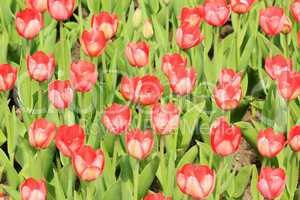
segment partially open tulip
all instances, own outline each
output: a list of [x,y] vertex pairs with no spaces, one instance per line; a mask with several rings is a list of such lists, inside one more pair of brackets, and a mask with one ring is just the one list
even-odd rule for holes
[[181,13],[180,20],[182,24],[187,23],[188,23],[192,26],[199,25],[203,17],[203,9],[201,7],[197,7],[193,8],[184,7],[183,9],[182,7]]
[[154,144],[154,139],[152,135],[150,130],[142,131],[139,129],[134,129],[127,134],[125,138],[125,143],[128,154],[136,159],[141,160],[145,159],[151,152]]
[[163,56],[162,61],[161,67],[162,67],[163,72],[167,75],[169,75],[173,69],[174,68],[178,67],[182,67],[185,68],[187,64],[187,60],[184,56],[183,58],[179,53],[175,53],[173,54],[167,54]]
[[79,61],[76,63],[72,63],[71,66],[71,83],[75,90],[79,92],[86,92],[90,91],[95,84],[97,80],[98,74],[97,70],[94,64],[91,63],[86,61]]
[[193,47],[199,44],[205,37],[201,32],[199,27],[195,25],[196,26],[193,26],[188,23],[184,23],[177,29],[176,34],[176,42],[180,48],[184,49],[188,49]]
[[274,36],[282,32],[285,25],[287,19],[282,8],[274,7],[269,7],[260,11],[259,22],[263,32],[270,36]]
[[84,131],[79,125],[75,124],[70,126],[64,125],[60,126],[58,129],[57,134],[55,138],[55,142],[56,146],[64,156],[71,157],[73,153],[79,149],[80,147],[84,145],[85,135]]
[[212,169],[207,166],[203,165],[191,164],[185,164],[184,166],[177,171],[176,177],[176,181],[179,188],[183,193],[188,195],[194,198],[195,199],[204,199],[206,198],[213,192],[215,184],[215,173]]
[[9,64],[0,64],[0,92],[9,90],[13,88],[16,80],[17,78],[17,69],[13,67]]
[[119,135],[127,131],[131,123],[131,119],[132,115],[130,108],[126,105],[116,104],[118,103],[113,103],[111,106],[106,109],[104,115],[103,115],[101,120],[104,125],[108,130],[111,133],[115,135]]
[[227,68],[223,68],[221,71],[218,81],[219,86],[220,85],[224,85],[229,84],[233,86],[240,86],[242,77],[241,78],[241,74],[236,72],[232,69]]
[[111,14],[105,11],[103,11],[97,15],[93,15],[92,19],[91,20],[91,27],[99,31],[103,31],[104,34],[106,39],[110,39],[111,38],[116,34],[119,22],[117,16],[113,14]]
[[300,74],[299,72],[289,71],[285,71],[281,73],[277,80],[278,84],[278,89],[279,93],[284,99],[288,100],[292,100],[297,98],[300,94]]
[[256,0],[230,0],[230,3],[232,11],[236,13],[242,14],[246,13],[250,10],[252,5],[255,1]]
[[41,180],[36,180],[32,178],[29,178],[22,182],[19,188],[20,192],[21,199],[24,200],[46,200],[47,194],[47,190],[45,181]]
[[70,81],[66,80],[67,81],[58,80],[54,80],[56,81],[51,82],[48,87],[48,98],[55,108],[60,109],[64,109],[70,106],[73,100],[74,92],[72,88],[71,89],[71,85]]
[[68,19],[72,16],[74,7],[75,5],[75,0],[48,0],[48,11],[52,18],[53,18],[59,21],[63,21]]
[[176,105],[172,103],[169,103],[164,105],[160,104],[154,104],[151,110],[151,122],[152,126],[156,133],[163,135],[169,134],[177,128],[178,128],[180,119],[180,111],[176,106]]
[[85,53],[90,56],[92,57],[96,57],[102,54],[105,48],[106,44],[106,39],[104,34],[102,31],[94,30],[89,31],[85,30],[84,30],[80,38],[80,42]]
[[43,12],[47,10],[47,0],[26,0],[27,6],[29,8],[30,8],[40,11],[38,12]]
[[144,197],[143,200],[172,200],[172,198],[170,197],[165,197],[163,193],[148,193],[150,194],[146,194],[148,195]]
[[128,61],[133,67],[143,67],[147,65],[149,61],[149,45],[145,42],[129,42],[125,50],[125,54]]
[[148,20],[147,19],[144,23],[143,28],[143,36],[147,39],[151,38],[153,35],[153,28],[152,23]]
[[298,125],[297,125],[293,127],[290,131],[288,135],[288,143],[293,150],[293,151],[298,152],[300,152],[300,126]]
[[105,160],[104,157],[103,153],[100,149],[96,150],[93,150],[93,148],[89,146],[83,146],[73,153],[72,158],[72,163],[75,170],[80,179],[86,181],[90,181],[94,180],[102,174],[104,167]]
[[22,37],[30,40],[37,36],[43,27],[44,26],[44,22],[42,16],[42,14],[38,11],[34,9],[26,8],[26,9],[17,13],[16,16],[15,21],[16,29],[20,36]]
[[228,20],[230,16],[230,6],[228,5],[227,4],[226,0],[205,0],[205,2],[203,6],[204,14],[204,20],[209,24],[213,26],[223,26]]
[[296,22],[300,22],[300,0],[293,0],[295,1],[291,4],[290,9],[293,16],[296,21]]
[[260,131],[257,138],[257,147],[260,154],[266,157],[270,158],[274,157],[279,154],[282,149],[284,148],[285,144],[285,138],[283,134],[281,133],[277,133],[271,128],[267,128],[267,129]]
[[36,120],[30,125],[28,133],[29,137],[29,143],[34,147],[40,149],[44,149],[48,147],[54,138],[56,133],[56,125],[52,122],[47,121],[46,119],[41,118]]
[[157,77],[151,75],[147,75],[143,77],[132,77],[134,78],[123,77],[120,84],[120,91],[123,97],[127,100],[144,105],[150,105],[155,103],[159,101],[159,100],[162,96],[164,89],[164,88],[160,81]]
[[53,56],[54,55],[48,54],[48,55],[41,51],[37,51],[32,55],[27,57],[27,70],[29,75],[32,79],[37,81],[42,82],[51,78],[55,70],[55,60]]
[[241,132],[239,128],[233,125],[231,125],[226,121],[224,117],[221,117],[212,123],[210,130],[210,140],[211,146],[214,152],[222,156],[227,156],[236,152],[238,149],[240,145],[242,136]]
[[269,199],[274,199],[280,196],[280,195],[283,191],[285,187],[285,183],[286,179],[285,171],[283,169],[279,168],[263,167],[265,168],[262,168],[260,173],[259,178],[257,185],[258,191],[262,194],[264,198]]
[[265,63],[265,69],[269,76],[274,80],[275,80],[280,76],[282,72],[287,71],[291,71],[292,69],[292,60],[287,58],[287,60],[284,56],[280,55],[276,55],[276,56],[270,58],[266,58]]

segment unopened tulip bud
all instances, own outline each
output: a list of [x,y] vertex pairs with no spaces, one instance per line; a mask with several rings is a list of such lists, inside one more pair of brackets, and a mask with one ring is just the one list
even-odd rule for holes
[[137,8],[134,13],[133,16],[133,25],[136,29],[140,24],[142,19],[142,10],[139,8]]
[[148,20],[146,21],[145,22],[143,28],[143,36],[148,39],[152,37],[153,35],[153,27],[150,21]]

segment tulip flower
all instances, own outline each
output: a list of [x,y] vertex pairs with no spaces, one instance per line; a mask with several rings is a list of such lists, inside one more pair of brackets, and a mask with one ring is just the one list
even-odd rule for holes
[[199,25],[201,21],[203,18],[203,11],[202,7],[189,8],[185,7],[183,9],[182,7],[181,13],[180,20],[182,24],[187,23],[188,23],[192,26],[194,26]]
[[285,138],[283,134],[281,133],[277,133],[271,128],[266,128],[268,129],[259,132],[257,139],[257,147],[260,154],[266,157],[271,158],[277,156],[284,147],[285,145]]
[[74,7],[75,5],[75,0],[48,0],[48,11],[52,18],[53,18],[59,21],[63,21],[68,19],[72,16]]
[[296,21],[296,22],[300,22],[300,0],[293,0],[295,1],[291,4],[290,8],[292,15]]
[[84,131],[79,125],[75,124],[70,126],[64,125],[60,126],[58,129],[57,134],[55,138],[55,142],[56,146],[64,156],[71,157],[73,153],[79,149],[80,147],[84,145],[85,135]]
[[265,167],[263,168],[262,168],[260,173],[258,183],[257,182],[257,187],[260,193],[267,199],[274,199],[280,196],[280,195],[283,191],[285,187],[286,176],[284,170],[280,168],[275,168]]
[[28,133],[29,137],[29,142],[31,145],[32,146],[39,149],[44,149],[48,147],[54,138],[56,133],[56,125],[52,122],[47,121],[46,119],[41,118],[36,120],[30,125]]
[[34,9],[40,12],[45,12],[47,9],[47,0],[26,0],[27,6],[29,8]]
[[42,82],[51,78],[55,70],[55,60],[53,56],[54,55],[48,54],[48,55],[41,51],[38,51],[32,55],[27,57],[27,70],[30,77],[34,80],[39,81],[37,82]]
[[281,33],[286,34],[290,33],[292,30],[292,23],[289,17],[287,16],[285,16],[283,24],[283,29],[282,27]]
[[71,83],[76,91],[81,92],[87,92],[91,90],[92,88],[96,83],[98,75],[97,69],[96,69],[95,65],[89,62],[85,61],[79,61],[76,63],[72,63],[71,66]]
[[104,167],[105,162],[103,153],[100,149],[96,150],[93,150],[92,147],[88,146],[82,146],[72,154],[72,163],[75,170],[80,179],[86,181],[90,181],[94,180],[102,174]]
[[16,80],[17,78],[17,69],[12,67],[10,64],[0,64],[0,92],[9,90],[13,88]]
[[161,67],[164,73],[168,76],[174,68],[178,67],[182,67],[185,68],[187,64],[187,59],[183,57],[179,54],[177,53],[173,53],[175,54],[167,54],[163,56],[162,61]]
[[142,19],[142,12],[141,8],[137,8],[134,13],[132,19],[133,27],[136,28],[140,26]]
[[94,30],[89,31],[85,30],[84,30],[80,38],[80,42],[84,51],[86,55],[93,57],[96,57],[102,54],[105,48],[106,44],[106,39],[104,34],[102,31]]
[[48,87],[48,97],[49,101],[53,104],[55,108],[60,109],[64,109],[70,106],[73,100],[74,92],[72,88],[71,89],[71,85],[70,81],[66,80],[67,81],[58,80],[54,80],[56,81],[51,82]]
[[254,0],[230,0],[230,3],[232,11],[239,14],[243,14],[249,12],[249,9],[250,11],[252,4],[256,1]]
[[229,84],[233,86],[240,86],[242,77],[241,78],[241,74],[234,71],[234,70],[226,68],[224,68],[223,70],[222,68],[219,78],[219,85],[224,85]]
[[193,47],[199,44],[205,37],[200,31],[199,27],[197,26],[193,26],[188,23],[184,23],[177,29],[176,34],[176,42],[179,47],[183,49],[188,49]]
[[41,180],[36,180],[32,178],[29,178],[22,182],[19,188],[20,192],[21,199],[24,200],[46,200],[47,194],[47,190],[45,181]]
[[0,192],[0,200],[9,200],[9,197],[4,194],[6,193]]
[[275,80],[280,76],[282,72],[287,71],[291,71],[292,69],[292,61],[291,59],[287,59],[283,56],[281,55],[277,55],[275,56],[270,58],[266,58],[265,63],[265,69],[269,76],[274,80]]
[[104,115],[103,115],[101,120],[104,125],[109,132],[115,135],[119,135],[127,131],[129,127],[130,127],[132,114],[130,109],[127,105],[123,105],[115,103],[114,102],[111,106],[106,109]]
[[176,181],[179,188],[183,193],[190,196],[195,199],[204,199],[206,198],[213,192],[215,184],[215,172],[207,166],[203,165],[191,164],[185,164],[184,166],[177,171],[176,177]]
[[154,144],[154,139],[152,135],[150,130],[147,130],[143,132],[139,129],[134,129],[127,134],[125,138],[125,144],[128,154],[134,158],[138,160],[142,160],[146,158],[151,152]]
[[210,131],[210,138],[211,146],[214,152],[222,156],[227,156],[236,152],[238,149],[240,145],[242,136],[241,132],[239,128],[233,125],[231,125],[226,121],[224,117],[221,117],[216,120],[215,120],[211,126]]
[[300,126],[298,125],[297,125],[293,127],[292,128],[289,133],[288,136],[288,143],[293,150],[293,151],[298,152],[300,152]]
[[16,29],[19,35],[24,38],[30,40],[37,36],[43,27],[44,26],[44,22],[42,16],[42,14],[38,11],[34,9],[26,8],[25,10],[21,11],[16,14],[15,23]]
[[92,19],[91,20],[91,27],[96,30],[101,31],[103,31],[104,35],[107,40],[110,39],[116,34],[118,27],[119,22],[117,16],[113,14],[109,14],[108,12],[102,11],[101,13],[97,15],[93,15]]
[[150,194],[146,194],[148,195],[144,197],[143,200],[172,200],[172,198],[170,197],[165,197],[163,193],[148,193]]
[[158,104],[153,105],[153,106],[151,110],[151,122],[152,126],[156,133],[157,133],[161,135],[165,135],[169,134],[177,128],[178,128],[180,119],[180,110],[173,103],[169,103],[164,105]]
[[209,24],[213,26],[223,26],[228,20],[230,16],[230,6],[228,5],[227,4],[226,0],[205,0],[205,2],[203,6],[204,18],[205,21]]
[[129,42],[125,50],[125,54],[128,61],[131,66],[140,68],[146,66],[149,62],[149,45],[145,42]]
[[274,36],[278,34],[283,31],[285,24],[287,19],[282,8],[274,7],[269,7],[260,11],[259,22],[263,32],[270,36]]
[[144,22],[143,29],[143,36],[147,39],[151,38],[153,35],[153,28],[152,23],[148,20]]
[[164,89],[164,88],[160,81],[157,77],[151,75],[147,75],[143,77],[132,77],[134,78],[123,77],[120,84],[120,91],[123,97],[127,100],[144,105],[150,105],[155,103],[159,101],[159,100],[162,96]]
[[279,93],[284,99],[288,100],[292,100],[297,98],[300,94],[300,74],[299,72],[289,71],[285,71],[281,73],[277,80],[278,84],[278,89]]

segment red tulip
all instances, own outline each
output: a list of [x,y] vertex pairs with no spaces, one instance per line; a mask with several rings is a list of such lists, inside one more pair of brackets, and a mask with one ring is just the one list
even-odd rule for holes
[[298,125],[297,125],[293,127],[290,131],[288,135],[288,142],[291,148],[296,152],[300,152],[300,126]]
[[230,0],[231,7],[233,12],[241,14],[247,13],[251,8],[252,4],[256,1],[254,0]]
[[240,145],[242,136],[241,132],[239,128],[233,125],[231,125],[226,121],[224,117],[221,117],[216,120],[215,120],[211,126],[210,131],[210,138],[211,146],[214,152],[222,156],[227,156],[236,152],[238,149]]
[[9,197],[4,194],[6,193],[0,192],[0,200],[9,200]]
[[38,11],[34,9],[26,8],[25,10],[21,11],[16,14],[15,23],[16,29],[20,36],[22,37],[30,40],[37,36],[43,27],[44,25],[42,14]]
[[196,199],[204,199],[206,198],[213,192],[215,183],[215,172],[207,166],[203,165],[191,164],[185,164],[184,166],[177,171],[176,177],[176,181],[179,188],[182,192]]
[[21,199],[24,200],[46,200],[47,192],[46,184],[45,181],[41,180],[36,180],[32,178],[29,178],[22,182],[19,189],[20,191]]
[[293,16],[296,21],[296,22],[300,22],[300,0],[294,0],[294,1],[291,5],[290,10],[291,8],[291,12]]
[[28,133],[29,137],[29,141],[32,146],[39,149],[44,149],[48,147],[53,139],[54,139],[56,132],[56,125],[53,123],[41,118],[36,120],[30,125]]
[[180,48],[187,49],[191,48],[199,44],[205,37],[200,31],[199,27],[195,25],[196,26],[193,26],[188,23],[184,23],[177,29],[176,34],[176,42]]
[[73,100],[74,92],[72,88],[71,89],[71,85],[70,81],[66,80],[67,81],[58,80],[54,80],[56,81],[51,82],[48,87],[48,98],[55,108],[60,109],[64,109],[70,106]]
[[266,58],[265,63],[265,69],[269,76],[274,80],[275,80],[280,76],[282,72],[287,71],[291,71],[292,69],[292,61],[291,59],[287,59],[283,56],[281,55],[277,55],[275,56],[270,58]]
[[109,14],[108,12],[102,11],[101,13],[97,15],[93,15],[92,19],[91,20],[91,27],[99,31],[103,31],[104,34],[106,39],[110,39],[111,38],[116,34],[119,22],[117,16],[113,14]]
[[279,196],[283,191],[285,187],[286,176],[284,170],[280,168],[275,168],[265,167],[261,169],[261,170],[259,178],[257,185],[257,187],[260,193],[267,199],[274,199]]
[[284,99],[288,100],[292,100],[297,98],[300,94],[300,73],[292,71],[285,71],[281,73],[277,80],[278,82],[278,89],[279,93]]
[[287,18],[284,13],[284,11],[282,8],[274,7],[269,7],[265,9],[260,11],[260,15],[259,19],[260,25],[262,29],[267,35],[274,36],[280,33],[284,29]]
[[85,134],[84,131],[79,125],[75,124],[71,126],[63,125],[58,128],[57,134],[55,138],[55,142],[56,146],[64,156],[71,157],[73,153],[79,149],[80,147],[84,145]]
[[103,152],[99,149],[95,151],[89,146],[83,146],[73,153],[72,158],[72,163],[75,170],[77,174],[80,178],[81,179],[85,181],[90,181],[94,180],[102,174],[104,167],[105,162]]
[[164,105],[159,104],[155,104],[152,108],[151,113],[151,123],[153,128],[158,134],[165,135],[170,133],[175,130],[179,126],[180,116],[180,110],[173,103],[169,103]]
[[136,159],[141,160],[145,159],[151,152],[154,144],[154,139],[152,135],[150,130],[147,130],[143,132],[139,129],[134,129],[127,134],[125,138],[125,143],[128,154]]
[[76,63],[72,63],[71,66],[71,83],[76,91],[81,92],[86,92],[90,91],[95,84],[97,80],[98,74],[97,70],[94,64],[91,63],[86,61],[79,61]]
[[224,85],[229,84],[233,86],[240,86],[242,77],[241,78],[241,74],[234,71],[235,70],[225,68],[223,70],[222,68],[219,78],[219,85]]
[[51,16],[55,19],[59,21],[63,21],[69,19],[72,15],[75,4],[75,0],[48,0],[48,11]]
[[14,85],[17,78],[17,69],[12,67],[10,64],[0,64],[0,92],[5,91],[12,89]]
[[53,55],[50,54],[48,55],[41,51],[38,51],[32,55],[27,57],[27,70],[29,75],[32,79],[37,81],[42,82],[51,78],[55,70],[55,60],[53,56]]
[[228,20],[230,16],[230,6],[228,5],[227,4],[226,0],[206,0],[203,6],[204,12],[204,20],[209,24],[213,26],[223,26]]
[[281,32],[281,33],[286,34],[290,33],[292,30],[292,23],[289,17],[287,16],[285,16],[285,19],[283,23],[283,28]]
[[173,70],[173,68],[177,67],[181,67],[185,68],[187,64],[187,59],[183,57],[179,54],[177,53],[173,53],[175,54],[167,54],[163,56],[162,61],[162,68],[163,72],[167,75]]
[[142,67],[146,66],[149,62],[149,45],[145,42],[129,42],[125,50],[125,54],[128,61],[133,67]]
[[182,7],[180,19],[182,24],[187,23],[188,23],[192,26],[199,25],[203,17],[203,9],[200,7],[190,8],[184,7],[183,9]]
[[170,197],[165,197],[163,193],[148,193],[150,194],[146,194],[148,195],[144,197],[143,200],[172,200],[172,198]]
[[280,151],[284,148],[285,144],[285,138],[283,134],[281,133],[275,133],[273,129],[271,128],[266,128],[268,129],[259,132],[257,139],[257,144],[258,150],[260,153],[262,155],[269,158],[275,157],[276,155],[280,153]]
[[105,110],[105,114],[103,115],[101,120],[104,125],[109,131],[111,133],[115,135],[119,135],[122,133],[126,132],[129,127],[130,127],[132,114],[130,109],[127,105],[123,105],[115,103],[112,104],[112,105]]
[[105,48],[106,44],[106,39],[104,33],[101,31],[95,30],[91,30],[90,32],[86,30],[84,30],[80,38],[80,42],[85,53],[88,55],[92,57],[96,57],[102,54]]
[[123,77],[120,84],[120,91],[123,97],[127,100],[129,100],[136,103],[140,103],[143,105],[150,105],[155,103],[159,101],[159,100],[162,96],[164,89],[163,85],[161,84],[159,79],[156,77],[151,75],[147,75],[143,77],[132,77],[134,78]]
[[37,10],[40,12],[45,12],[47,9],[47,0],[26,0],[27,6],[29,8]]

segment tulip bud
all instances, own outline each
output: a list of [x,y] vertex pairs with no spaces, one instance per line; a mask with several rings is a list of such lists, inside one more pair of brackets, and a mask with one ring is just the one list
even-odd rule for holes
[[38,11],[34,9],[26,8],[25,10],[21,11],[16,14],[15,23],[16,29],[19,35],[24,38],[30,40],[37,36],[43,27],[44,25],[42,14]]
[[172,1],[170,0],[163,0],[163,2],[167,5]]
[[125,54],[127,59],[131,66],[136,67],[143,67],[147,65],[149,61],[149,45],[145,42],[129,42],[125,50]]
[[145,22],[143,28],[143,36],[147,39],[151,38],[153,35],[153,27],[150,21],[148,20],[146,21]]
[[22,183],[21,184],[19,189],[20,191],[21,199],[24,200],[46,200],[47,192],[46,183],[42,180],[35,180],[32,178],[28,178]]
[[56,132],[56,125],[53,123],[41,118],[36,120],[30,125],[28,133],[29,137],[29,141],[31,145],[32,146],[39,149],[44,149],[48,147],[53,139],[54,139]]
[[240,14],[242,14],[246,13],[250,10],[252,5],[255,1],[256,0],[230,0],[230,4],[233,12]]
[[292,61],[291,59],[287,59],[283,56],[281,55],[277,55],[275,56],[270,58],[266,58],[265,63],[265,69],[269,76],[274,80],[275,80],[280,76],[282,72],[287,71],[291,71],[292,69]]
[[265,167],[261,169],[261,170],[259,178],[257,185],[257,187],[260,193],[267,199],[274,199],[280,196],[280,195],[283,191],[285,187],[286,176],[284,170],[280,168],[275,168]]
[[103,153],[100,149],[95,151],[89,146],[83,146],[73,153],[72,158],[72,163],[75,170],[80,179],[86,181],[90,181],[94,180],[102,174],[104,168],[104,164],[105,162]]
[[192,26],[198,26],[200,23],[202,19],[204,14],[203,11],[203,7],[201,6],[193,8],[186,8],[188,7],[182,8],[181,13],[180,20],[182,24],[187,23],[188,23]]
[[183,49],[188,49],[193,47],[199,44],[205,37],[200,31],[199,27],[197,26],[192,26],[188,23],[184,23],[177,29],[176,34],[176,42],[179,47]]
[[55,70],[55,61],[53,55],[50,54],[48,55],[41,51],[38,51],[32,55],[27,57],[27,70],[29,75],[32,79],[37,81],[42,82],[51,78]]
[[81,92],[86,92],[90,91],[95,84],[97,80],[98,74],[97,70],[94,64],[91,63],[86,61],[79,61],[76,63],[72,63],[71,66],[71,83],[76,91]]
[[283,29],[282,27],[281,33],[286,34],[290,33],[292,30],[292,23],[289,17],[287,16],[285,16],[283,24]]
[[285,144],[285,138],[283,134],[281,133],[275,133],[273,129],[271,128],[266,128],[268,129],[259,132],[257,139],[257,147],[260,154],[266,157],[270,158],[274,157],[279,154],[282,149],[284,148]]
[[166,197],[162,194],[164,193],[149,193],[148,195],[143,198],[143,200],[172,200],[172,198],[170,197]]
[[269,7],[260,11],[259,22],[262,29],[266,34],[270,36],[274,36],[278,34],[283,31],[287,19],[285,15],[284,16],[284,11],[282,8],[274,7]]
[[290,146],[293,150],[293,151],[298,152],[300,152],[300,126],[298,125],[297,125],[293,127],[290,131],[288,135],[288,142]]
[[47,9],[47,0],[26,0],[27,6],[29,8],[37,10],[40,12],[45,12]]
[[290,9],[293,16],[295,20],[295,21],[299,23],[300,21],[300,0],[293,0],[295,1],[291,4]]
[[17,69],[12,67],[10,64],[0,64],[0,92],[9,90],[13,88],[16,80],[17,78]]
[[136,159],[141,160],[145,159],[151,152],[154,144],[154,140],[150,130],[145,130],[147,131],[143,132],[139,129],[134,129],[136,130],[131,131],[126,135],[125,139],[125,143],[128,154]]
[[204,19],[207,23],[213,26],[223,26],[228,20],[230,16],[230,6],[228,6],[226,0],[205,0],[203,7]]
[[133,16],[133,27],[136,28],[140,26],[142,19],[142,10],[139,8],[137,8],[134,13]]
[[90,32],[86,30],[84,30],[80,38],[80,42],[84,51],[87,55],[92,57],[96,57],[102,54],[105,48],[106,44],[106,39],[104,33],[101,31],[95,30],[91,30]]
[[75,0],[48,0],[48,11],[52,18],[53,18],[59,21],[63,21],[68,19],[72,16],[74,7],[75,5]]
[[116,34],[118,27],[119,22],[117,16],[113,14],[109,14],[108,12],[102,11],[101,13],[97,15],[93,15],[92,19],[91,20],[91,25],[92,29],[96,30],[101,31],[104,33],[106,40],[108,40],[112,38]]
[[205,199],[213,192],[215,184],[215,172],[207,166],[203,165],[191,164],[185,164],[184,166],[177,171],[176,177],[176,181],[179,188],[183,193],[190,196],[195,199]]
[[182,57],[181,56],[180,54],[176,53],[172,54],[167,54],[163,56],[162,61],[162,69],[164,73],[168,76],[173,70],[173,68],[180,67],[185,68],[187,64],[187,59]]
[[64,156],[71,157],[73,153],[79,149],[80,147],[84,145],[85,134],[84,131],[79,125],[75,124],[71,126],[63,125],[58,128],[57,134],[55,138],[55,142],[56,146]]
[[284,99],[288,100],[292,100],[297,98],[300,94],[300,74],[299,72],[289,71],[283,71],[277,79],[278,85],[277,84],[279,93]]
[[73,100],[74,92],[72,88],[71,89],[71,85],[70,81],[66,80],[67,81],[58,80],[54,80],[56,81],[51,82],[48,87],[48,97],[49,101],[53,104],[55,108],[60,109],[64,109],[70,106]]

